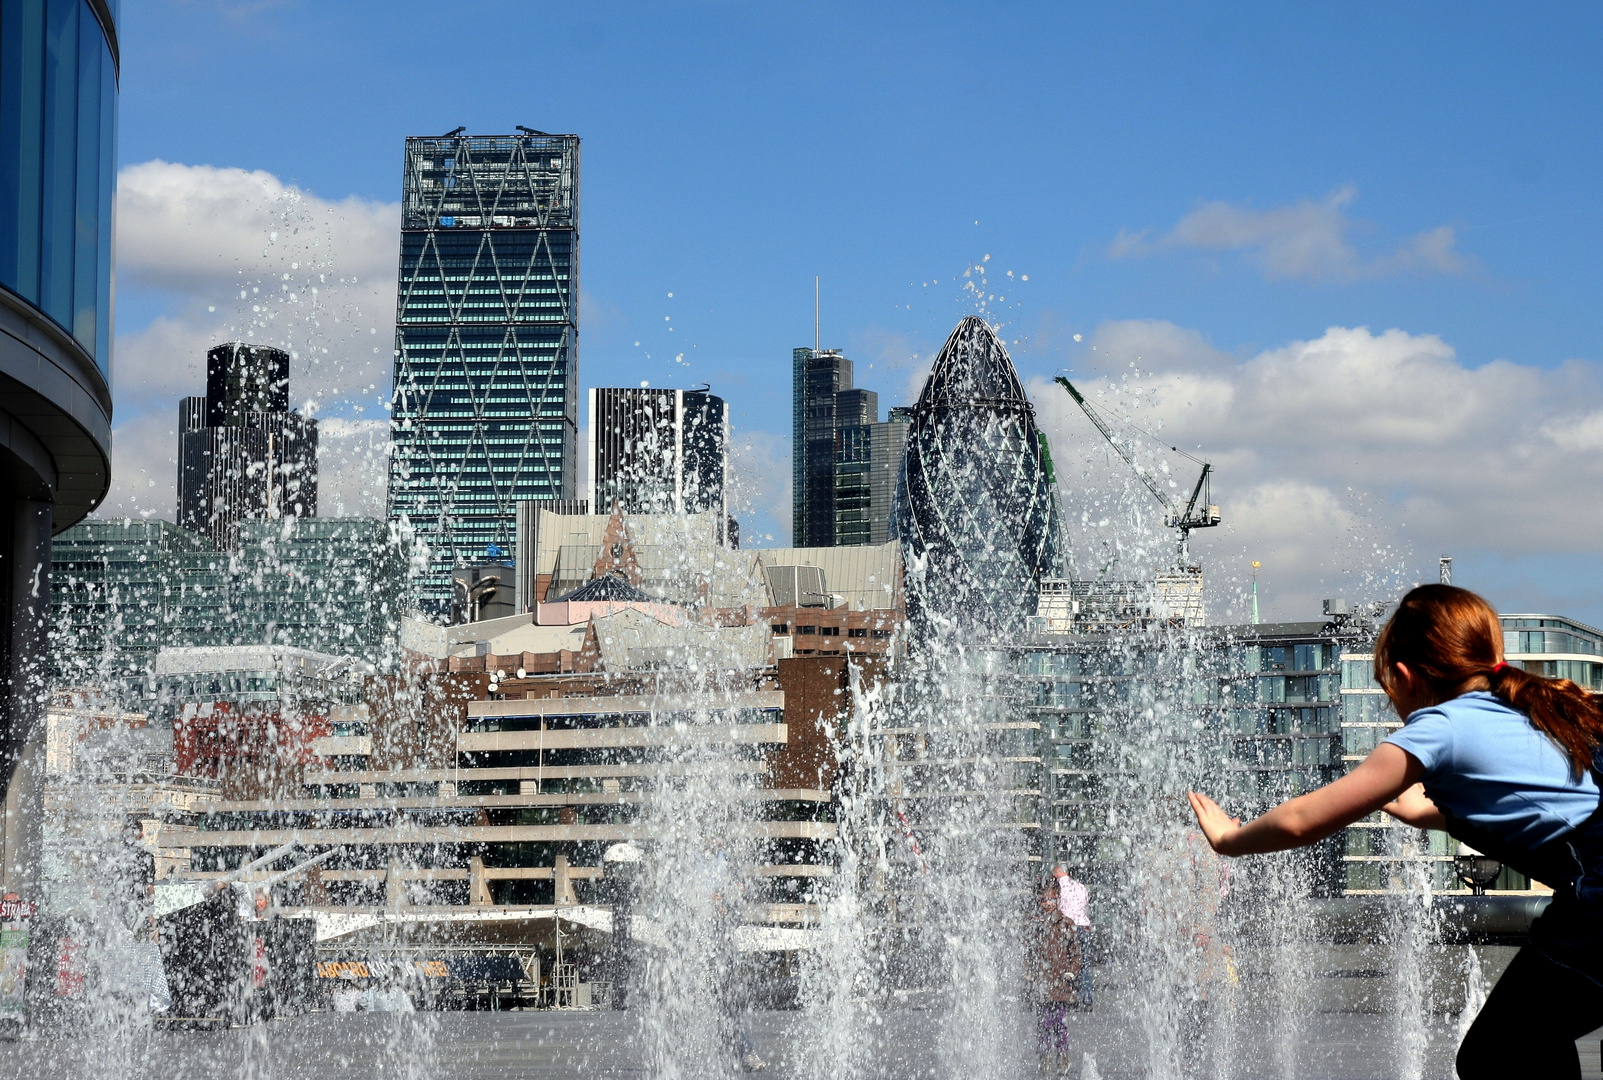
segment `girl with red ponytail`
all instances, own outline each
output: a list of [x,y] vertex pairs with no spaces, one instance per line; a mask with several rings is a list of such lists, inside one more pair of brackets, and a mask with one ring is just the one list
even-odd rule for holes
[[1347,775],[1243,825],[1203,794],[1188,793],[1200,828],[1216,851],[1230,857],[1311,845],[1379,809],[1417,828],[1440,829],[1554,889],[1552,904],[1532,925],[1530,939],[1500,979],[1460,1047],[1456,1068],[1463,1079],[1499,1076],[1581,1077],[1574,1040],[1603,1025],[1603,810],[1600,806],[1599,751],[1603,744],[1603,703],[1572,682],[1533,675],[1504,661],[1502,629],[1495,611],[1478,595],[1449,585],[1426,585],[1408,592],[1376,641],[1375,674],[1405,724]]

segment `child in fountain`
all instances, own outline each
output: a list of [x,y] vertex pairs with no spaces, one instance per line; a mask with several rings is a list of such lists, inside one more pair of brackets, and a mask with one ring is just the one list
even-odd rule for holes
[[1603,743],[1603,705],[1573,682],[1531,674],[1504,662],[1501,624],[1492,608],[1477,595],[1451,586],[1427,585],[1408,592],[1375,644],[1374,673],[1405,723],[1346,777],[1281,805],[1244,826],[1203,794],[1188,793],[1200,827],[1216,851],[1231,857],[1308,846],[1378,809],[1418,828],[1440,829],[1554,889],[1551,905],[1532,925],[1529,942],[1513,959],[1463,1040],[1456,1062],[1461,1079],[1510,1076],[1581,1077],[1574,1040],[1603,1025],[1603,814],[1598,756]]
[[1058,912],[1073,925],[1082,957],[1082,970],[1076,985],[1077,997],[1076,1005],[1079,1010],[1090,1011],[1093,1001],[1089,963],[1091,922],[1089,916],[1089,893],[1086,885],[1075,879],[1061,863],[1052,866],[1052,873],[1058,888]]
[[1042,1072],[1050,1075],[1067,1071],[1070,1064],[1068,1016],[1077,999],[1076,982],[1083,968],[1083,959],[1075,926],[1059,912],[1059,889],[1054,882],[1045,886],[1039,896],[1039,912],[1034,921],[1033,964],[1032,979],[1037,995],[1039,1010],[1038,1038]]

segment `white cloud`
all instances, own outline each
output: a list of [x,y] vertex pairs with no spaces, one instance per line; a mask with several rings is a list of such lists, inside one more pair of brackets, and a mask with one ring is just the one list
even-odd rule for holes
[[[1166,448],[1173,446],[1213,462],[1226,528],[1196,534],[1192,542],[1230,593],[1244,581],[1250,559],[1261,559],[1281,617],[1312,617],[1320,596],[1389,588],[1440,552],[1478,553],[1501,559],[1545,555],[1603,558],[1603,504],[1577,495],[1603,485],[1603,370],[1577,361],[1548,370],[1501,360],[1469,369],[1439,336],[1333,327],[1314,340],[1298,341],[1239,360],[1210,347],[1192,332],[1160,322],[1121,322],[1100,327],[1092,343],[1114,377],[1084,380],[1083,393],[1156,436],[1138,451],[1172,493],[1187,493],[1197,467]],[[1057,451],[1076,545],[1093,554],[1108,550],[1116,533],[1127,561],[1169,556],[1152,499],[1132,486],[1127,469],[1110,455],[1065,394],[1042,379],[1029,388]],[[1148,544],[1129,543],[1131,521]]]
[[339,279],[389,276],[393,288],[398,247],[399,207],[350,197],[338,202],[324,200],[262,171],[186,165],[155,160],[122,168],[118,178],[117,271],[121,281],[188,294],[208,294],[227,287],[239,269],[299,266],[296,277],[330,276]]
[[[291,402],[322,419],[327,452],[338,456],[350,435],[332,421],[344,416],[359,431],[382,423],[381,402],[389,397],[399,236],[399,205],[356,199],[328,201],[261,171],[151,161],[125,167],[119,174],[116,247],[119,290],[139,301],[122,307],[158,311],[142,325],[129,326],[126,313],[119,321],[113,369],[114,419],[113,487],[102,513],[119,514],[150,511],[171,517],[174,498],[178,398],[204,393],[204,354],[213,344],[238,339],[279,346],[291,352]],[[336,505],[371,506],[353,491],[345,495],[349,477],[325,468],[326,514]]]
[[384,517],[387,512],[386,502],[389,440],[388,421],[326,417],[319,422],[319,515],[327,517]]
[[1172,230],[1154,239],[1149,229],[1134,233],[1122,229],[1106,250],[1111,258],[1139,257],[1167,248],[1185,247],[1207,251],[1241,253],[1269,279],[1285,278],[1318,281],[1349,281],[1407,272],[1461,274],[1473,269],[1473,260],[1456,250],[1456,231],[1445,224],[1414,236],[1366,261],[1349,238],[1361,224],[1348,216],[1347,210],[1358,194],[1350,184],[1316,202],[1305,198],[1291,205],[1263,209],[1217,201],[1203,203],[1180,219]]
[[792,540],[793,480],[790,439],[764,431],[743,429],[731,431],[731,453],[729,495],[730,512],[740,521],[743,547],[789,546]]
[[154,517],[172,521],[175,517],[178,438],[177,433],[177,407],[175,402],[169,413],[143,412],[119,420],[113,436],[111,488],[96,514],[103,517]]

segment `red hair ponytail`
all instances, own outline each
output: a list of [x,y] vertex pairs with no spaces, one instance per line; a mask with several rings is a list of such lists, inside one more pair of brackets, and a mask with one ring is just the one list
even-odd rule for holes
[[1505,703],[1529,717],[1535,727],[1550,737],[1570,758],[1576,777],[1592,768],[1597,751],[1603,744],[1603,704],[1571,680],[1546,678],[1507,664],[1503,659],[1503,634],[1497,615],[1486,601],[1470,591],[1446,585],[1423,585],[1408,592],[1375,643],[1375,677],[1384,687],[1390,679],[1394,664],[1402,663],[1421,677],[1443,701],[1473,691],[1489,691]]

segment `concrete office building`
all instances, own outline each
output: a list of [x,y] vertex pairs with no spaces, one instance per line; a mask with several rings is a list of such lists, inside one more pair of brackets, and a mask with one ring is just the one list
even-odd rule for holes
[[736,550],[723,546],[717,515],[647,515],[566,513],[531,506],[520,543],[529,556],[520,566],[520,595],[531,599],[524,609],[531,624],[571,624],[579,611],[599,611],[631,601],[676,605],[699,612],[702,620],[722,627],[766,626],[772,656],[888,656],[906,649],[904,583],[900,544],[839,547]]
[[[8,796],[6,821],[26,821],[34,815],[11,813],[21,795],[11,782],[20,769],[37,776],[30,763],[40,754],[45,640],[52,535],[80,520],[100,503],[109,488],[112,403],[109,386],[112,357],[112,220],[119,62],[114,5],[101,0],[2,0],[0,9],[0,247],[0,612],[4,612],[0,657],[5,689],[0,694],[0,788]],[[20,853],[32,847],[8,828],[0,879],[5,888],[31,892]]]
[[314,517],[317,509],[317,421],[290,409],[289,354],[276,348],[231,341],[207,351],[207,395],[181,399],[179,413],[178,518],[181,525],[205,536],[218,551],[236,545],[240,522],[257,518]]
[[[405,666],[395,675],[366,676],[328,656],[279,648],[163,651],[157,674],[164,689],[150,722],[174,730],[178,771],[215,779],[217,797],[156,813],[160,865],[173,877],[204,880],[238,864],[262,846],[293,840],[314,851],[342,845],[341,855],[304,881],[286,886],[278,901],[316,919],[325,945],[356,944],[405,926],[461,943],[508,938],[549,943],[559,916],[572,948],[586,931],[611,932],[602,851],[623,840],[650,848],[671,826],[652,810],[655,790],[706,770],[720,795],[706,806],[746,867],[749,926],[742,947],[781,952],[795,948],[817,914],[804,896],[810,880],[831,874],[833,733],[850,701],[851,656],[774,659],[766,624],[711,625],[693,606],[631,593],[626,599],[554,601],[572,622],[539,624],[529,616],[445,627],[404,619]],[[276,710],[295,723],[263,724]]]
[[447,615],[452,599],[451,570],[481,560],[492,543],[514,555],[515,504],[522,500],[577,498],[579,139],[573,135],[468,136],[459,130],[445,137],[408,137],[405,147],[388,502],[390,519],[407,523],[430,555],[427,571],[415,579],[414,602],[431,615]]
[[710,512],[728,517],[727,490],[729,447],[728,403],[705,390],[639,388],[592,388],[589,392],[586,447],[589,465],[586,502],[600,512],[609,512],[616,506],[631,514],[695,514]]

